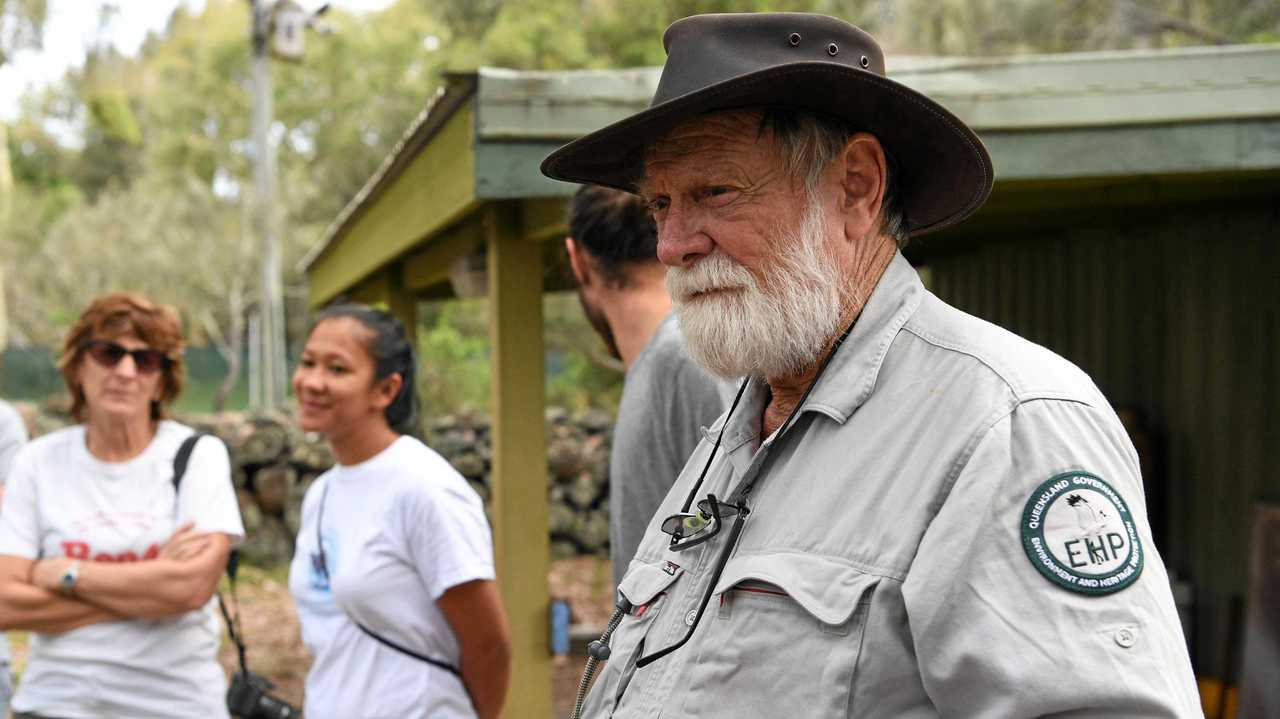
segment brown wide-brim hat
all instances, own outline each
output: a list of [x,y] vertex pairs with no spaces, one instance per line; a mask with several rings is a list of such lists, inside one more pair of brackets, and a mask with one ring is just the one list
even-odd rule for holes
[[954,224],[976,211],[988,197],[994,180],[990,156],[974,132],[941,105],[922,94],[885,77],[883,52],[872,37],[857,27],[833,17],[803,13],[703,14],[676,21],[665,31],[664,42],[668,57],[650,108],[591,133],[552,152],[541,164],[542,173],[556,180],[603,185],[633,192],[643,175],[644,150],[670,130],[702,114],[735,109],[798,108],[839,119],[876,136],[896,162],[900,192],[910,234],[922,234]]

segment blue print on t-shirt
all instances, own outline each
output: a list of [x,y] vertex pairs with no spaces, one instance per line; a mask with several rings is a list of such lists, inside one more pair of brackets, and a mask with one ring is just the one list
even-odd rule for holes
[[310,552],[310,585],[313,590],[327,594],[331,592],[331,575],[337,566],[338,554],[336,534],[330,531],[325,531],[320,538],[323,554],[319,551]]

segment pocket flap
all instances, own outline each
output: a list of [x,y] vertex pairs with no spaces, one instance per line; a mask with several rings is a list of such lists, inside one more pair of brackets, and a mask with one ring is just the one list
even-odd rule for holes
[[810,614],[825,624],[838,625],[848,620],[867,591],[878,583],[880,576],[867,574],[831,558],[809,554],[783,552],[732,557],[715,588],[715,594],[721,594],[743,581],[757,580],[778,586]]
[[683,569],[669,562],[663,562],[659,564],[651,564],[635,560],[619,585],[618,590],[633,605],[637,607],[650,603],[657,595],[664,591],[683,573]]

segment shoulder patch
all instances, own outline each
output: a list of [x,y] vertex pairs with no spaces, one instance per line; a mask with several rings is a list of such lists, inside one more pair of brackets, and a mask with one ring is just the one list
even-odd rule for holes
[[1138,578],[1143,568],[1144,554],[1136,527],[1126,502],[1107,482],[1090,473],[1079,471],[1056,475],[1038,486],[1027,501],[1021,519],[1021,532],[1024,549],[1033,566],[1050,581],[1070,591],[1088,595],[1106,595],[1125,589]]

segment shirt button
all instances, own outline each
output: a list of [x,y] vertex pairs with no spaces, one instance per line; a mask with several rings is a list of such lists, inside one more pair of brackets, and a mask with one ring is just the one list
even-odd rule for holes
[[1115,633],[1114,638],[1115,642],[1122,648],[1131,648],[1136,642],[1136,636],[1135,632],[1128,628],[1121,628]]
[[690,610],[686,615],[684,619],[686,626],[693,626],[697,615],[697,610]]

